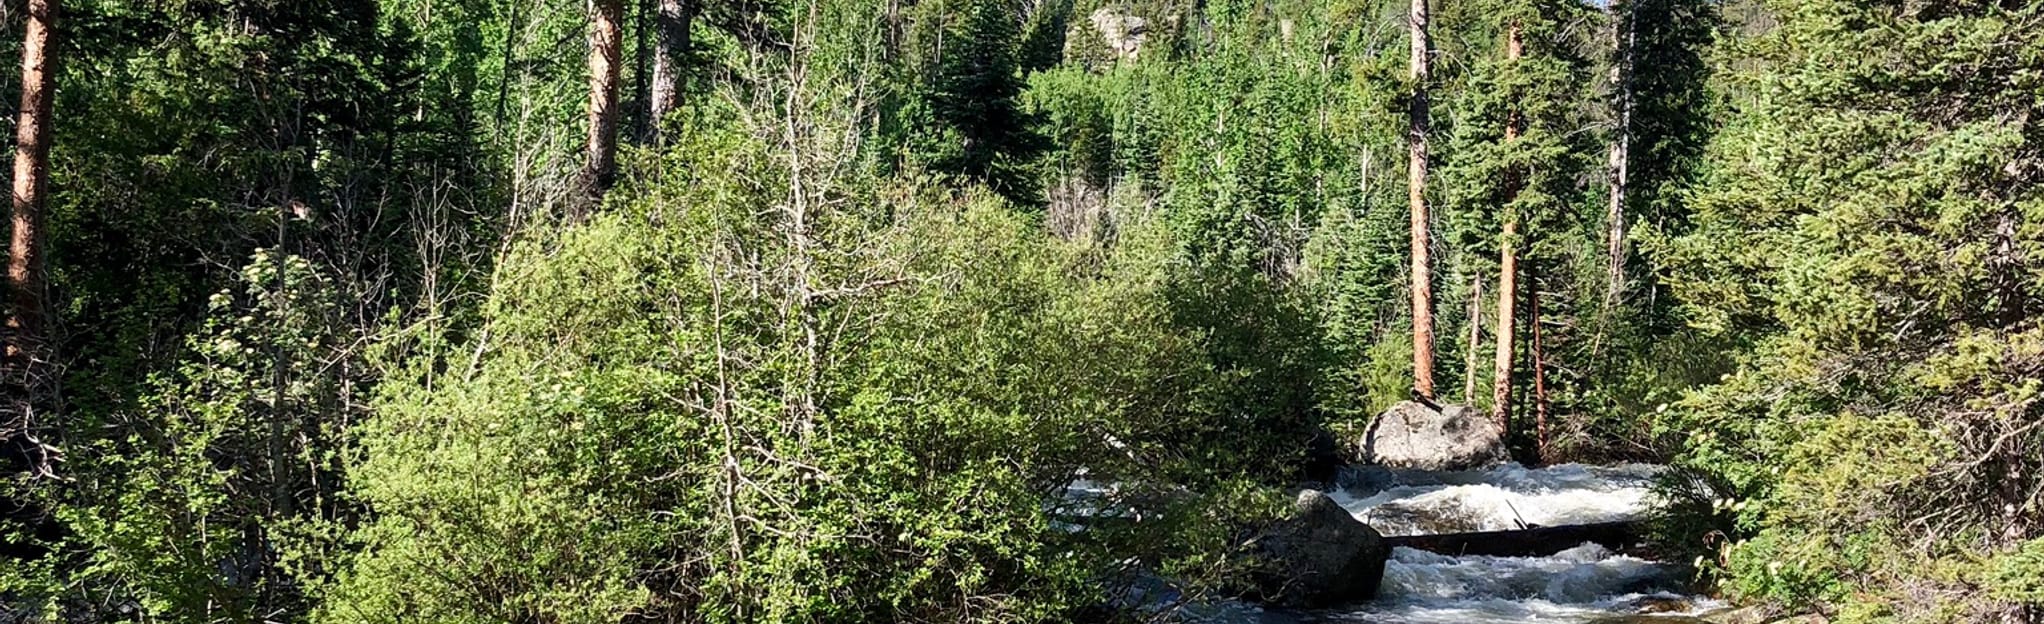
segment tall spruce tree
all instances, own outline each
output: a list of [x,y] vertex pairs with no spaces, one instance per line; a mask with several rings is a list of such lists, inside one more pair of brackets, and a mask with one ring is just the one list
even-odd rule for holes
[[1728,513],[1727,586],[1744,598],[1777,600],[1805,609],[1824,602],[1908,621],[1959,615],[1973,621],[2034,621],[2043,553],[2044,401],[2038,400],[2044,332],[2036,317],[2044,295],[2044,99],[2044,4],[1941,1],[1914,3],[1800,0],[1764,3],[1762,19],[1744,32],[1717,85],[1729,108],[1726,126],[1710,146],[1707,174],[1692,187],[1693,230],[1656,244],[1655,256],[1694,325],[1742,345],[1739,368],[1671,412],[1670,428],[1694,432],[1685,463],[1727,489],[1721,496],[1746,502]]
[[930,126],[911,130],[910,158],[933,169],[982,182],[1015,203],[1031,206],[1039,202],[1038,186],[1025,166],[1042,147],[1018,100],[1025,82],[1020,74],[1021,18],[1013,4],[1002,0],[954,0],[923,5],[917,52],[923,69],[914,90],[915,103],[912,118]]
[[1434,399],[1434,329],[1430,230],[1432,221],[1427,204],[1429,109],[1428,87],[1432,50],[1428,29],[1429,18],[1427,0],[1412,0],[1409,18],[1411,99],[1408,110],[1410,245],[1410,293],[1412,310],[1414,369],[1414,392],[1423,399]]
[[[1555,279],[1573,273],[1572,266],[1550,268],[1537,265],[1573,263],[1571,250],[1588,242],[1582,229],[1585,195],[1580,184],[1592,146],[1580,135],[1590,80],[1585,62],[1579,56],[1582,35],[1568,26],[1591,16],[1590,9],[1571,2],[1546,0],[1503,0],[1465,7],[1461,15],[1483,46],[1470,51],[1478,59],[1451,105],[1459,110],[1442,176],[1459,225],[1464,271],[1496,270],[1498,277],[1491,410],[1500,425],[1510,427],[1522,361],[1519,335],[1532,317],[1553,315],[1531,313],[1527,293],[1532,288],[1574,289],[1576,284]],[[1554,353],[1564,336],[1543,334],[1543,349]],[[1496,257],[1495,264],[1477,258]]]

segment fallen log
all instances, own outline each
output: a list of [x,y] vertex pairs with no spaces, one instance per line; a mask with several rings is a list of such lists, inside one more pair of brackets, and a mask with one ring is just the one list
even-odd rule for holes
[[1626,521],[1550,527],[1540,527],[1518,530],[1387,537],[1384,541],[1389,548],[1403,547],[1452,556],[1473,555],[1515,557],[1549,556],[1586,543],[1596,543],[1617,552],[1623,552],[1641,543],[1642,525],[1635,521]]

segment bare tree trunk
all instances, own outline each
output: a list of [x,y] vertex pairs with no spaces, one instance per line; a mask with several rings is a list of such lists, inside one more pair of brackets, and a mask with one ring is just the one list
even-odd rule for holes
[[630,95],[638,98],[639,106],[630,113],[629,142],[644,145],[651,141],[651,94],[649,86],[652,63],[656,54],[650,41],[650,12],[644,0],[631,0],[632,32],[634,37],[632,81]]
[[1538,271],[1536,267],[1529,267],[1528,301],[1531,338],[1531,363],[1534,380],[1534,393],[1536,421],[1536,450],[1538,461],[1544,465],[1550,461],[1549,409],[1544,371],[1544,345],[1541,324],[1541,305],[1539,296]]
[[1412,0],[1410,12],[1411,40],[1411,78],[1413,85],[1409,114],[1409,188],[1411,243],[1411,301],[1413,321],[1414,393],[1430,401],[1435,396],[1434,373],[1434,349],[1433,296],[1431,289],[1429,232],[1430,218],[1425,193],[1428,170],[1428,151],[1429,115],[1427,82],[1430,74],[1430,48],[1427,0]]
[[[8,317],[5,365],[20,394],[8,418],[0,419],[0,441],[23,435],[32,442],[35,409],[51,374],[46,365],[51,360],[43,244],[49,170],[55,72],[51,65],[53,31],[58,9],[56,0],[28,0],[26,33],[22,53],[22,85],[13,182],[12,223],[8,277],[10,312]],[[40,444],[30,444],[29,470],[45,474],[49,472],[47,453],[40,452]]]
[[1628,3],[1621,18],[1619,5],[1613,1],[1609,5],[1612,44],[1616,55],[1610,77],[1613,90],[1613,107],[1616,114],[1615,136],[1610,146],[1608,167],[1609,203],[1607,211],[1608,236],[1607,247],[1607,289],[1603,313],[1607,318],[1625,290],[1624,265],[1626,254],[1626,225],[1625,206],[1629,191],[1629,152],[1631,136],[1632,100],[1631,86],[1636,24],[1636,9]]
[[[618,132],[618,108],[622,37],[621,26],[623,11],[622,0],[592,0],[589,60],[590,95],[587,160],[584,178],[590,204],[599,203],[614,181],[616,169],[616,147]],[[576,217],[581,217],[584,207],[577,210]]]
[[1465,348],[1465,357],[1464,402],[1472,406],[1476,405],[1477,377],[1479,366],[1478,348],[1481,340],[1481,301],[1483,294],[1483,280],[1480,276],[1472,279],[1472,288],[1468,314],[1469,338]]
[[517,35],[524,26],[521,10],[526,0],[507,0],[506,5],[507,18],[502,51],[502,74],[497,97],[495,119],[497,132],[500,137],[505,134],[504,129],[508,113],[508,103],[512,83],[518,74],[516,58]]
[[[1509,433],[1514,360],[1518,259],[1517,253],[1519,220],[1511,205],[1518,194],[1516,172],[1512,172],[1513,179],[1506,182],[1513,187],[1508,194],[1502,217],[1503,229],[1500,238],[1500,273],[1496,328],[1497,346],[1494,367],[1493,398],[1493,418]],[[1524,53],[1520,26],[1514,22],[1507,28],[1507,61],[1514,64]],[[1515,110],[1509,116],[1504,138],[1508,145],[1517,141],[1521,133],[1519,112]]]
[[693,3],[682,0],[655,0],[658,6],[655,19],[656,51],[654,60],[652,93],[649,104],[654,144],[661,144],[664,140],[662,130],[665,119],[679,106],[680,77],[691,42],[691,24],[694,12]]

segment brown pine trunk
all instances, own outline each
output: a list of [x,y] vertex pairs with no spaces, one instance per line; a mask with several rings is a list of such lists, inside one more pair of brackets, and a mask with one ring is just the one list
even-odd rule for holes
[[24,464],[31,472],[49,475],[48,455],[40,444],[33,443],[34,416],[47,384],[52,383],[47,365],[51,358],[43,244],[55,75],[50,57],[58,8],[55,0],[28,0],[26,32],[22,52],[22,86],[13,181],[12,224],[8,270],[8,313],[4,363],[10,413],[0,418],[0,441],[9,441],[19,435],[26,439]]
[[1624,20],[1620,17],[1618,4],[1612,3],[1609,8],[1611,23],[1611,36],[1616,56],[1610,78],[1613,90],[1613,107],[1616,114],[1614,138],[1610,146],[1608,165],[1609,204],[1607,211],[1608,236],[1607,243],[1607,291],[1603,307],[1606,317],[1619,300],[1625,287],[1624,276],[1626,225],[1625,206],[1629,190],[1629,157],[1632,104],[1631,86],[1635,21],[1636,12],[1629,4],[1624,10]]
[[[1503,229],[1500,239],[1500,273],[1496,330],[1497,346],[1494,367],[1493,400],[1493,418],[1508,434],[1510,425],[1513,361],[1515,343],[1515,300],[1518,295],[1517,282],[1518,219],[1510,205],[1517,198],[1516,172],[1510,172],[1514,179],[1507,181],[1513,188],[1508,192],[1503,217]],[[1515,22],[1507,28],[1507,63],[1515,63],[1524,54],[1520,28]],[[1508,145],[1516,142],[1520,135],[1520,114],[1515,110],[1508,117],[1504,140]]]
[[1427,82],[1430,72],[1430,49],[1427,0],[1411,0],[1411,77],[1413,89],[1409,113],[1409,184],[1411,247],[1411,301],[1413,321],[1414,388],[1416,395],[1429,400],[1436,396],[1433,373],[1434,359],[1433,295],[1431,289],[1429,235],[1430,219],[1425,193],[1428,170],[1428,149],[1429,117]]
[[587,159],[584,177],[590,204],[598,203],[614,181],[616,166],[616,147],[618,132],[618,107],[622,39],[621,24],[623,12],[622,0],[593,0],[588,64],[590,75],[590,96]]
[[1534,380],[1534,393],[1536,421],[1536,451],[1539,462],[1544,465],[1550,461],[1548,400],[1544,372],[1544,345],[1541,323],[1541,309],[1537,269],[1529,267],[1528,301],[1529,307],[1529,322],[1531,334],[1531,363]]
[[27,374],[47,344],[47,311],[45,299],[43,233],[48,174],[48,162],[54,82],[49,56],[52,49],[52,29],[57,9],[55,0],[29,0],[25,40],[22,55],[22,87],[13,178],[12,227],[8,276],[11,307],[8,352],[10,363],[22,367],[16,370]]
[[682,0],[655,0],[657,4],[655,23],[656,40],[649,114],[655,145],[663,142],[662,130],[666,117],[676,109],[679,103],[680,79],[687,51],[691,44],[690,35],[693,5]]
[[1464,402],[1470,405],[1476,405],[1477,379],[1479,368],[1478,350],[1481,339],[1481,301],[1483,294],[1483,280],[1480,276],[1472,280],[1472,288],[1468,314],[1469,336],[1465,349],[1465,381],[1463,394]]

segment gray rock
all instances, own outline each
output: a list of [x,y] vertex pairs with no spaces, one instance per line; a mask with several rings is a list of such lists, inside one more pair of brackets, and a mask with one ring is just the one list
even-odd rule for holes
[[1745,607],[1719,609],[1701,615],[1701,619],[1714,624],[1764,624],[1772,620],[1772,614],[1770,609],[1760,606],[1749,606]]
[[1501,463],[1509,459],[1502,429],[1487,415],[1471,407],[1452,405],[1437,409],[1410,401],[1399,403],[1378,417],[1369,427],[1361,444],[1363,461],[1392,468],[1437,471],[1471,470]]
[[1319,490],[1301,490],[1290,516],[1261,532],[1252,543],[1255,558],[1253,598],[1282,607],[1313,608],[1360,602],[1374,598],[1381,583],[1389,551],[1380,533],[1360,521]]
[[1090,15],[1090,19],[1109,49],[1119,58],[1133,60],[1137,58],[1147,38],[1148,21],[1142,17],[1122,13],[1103,7]]

